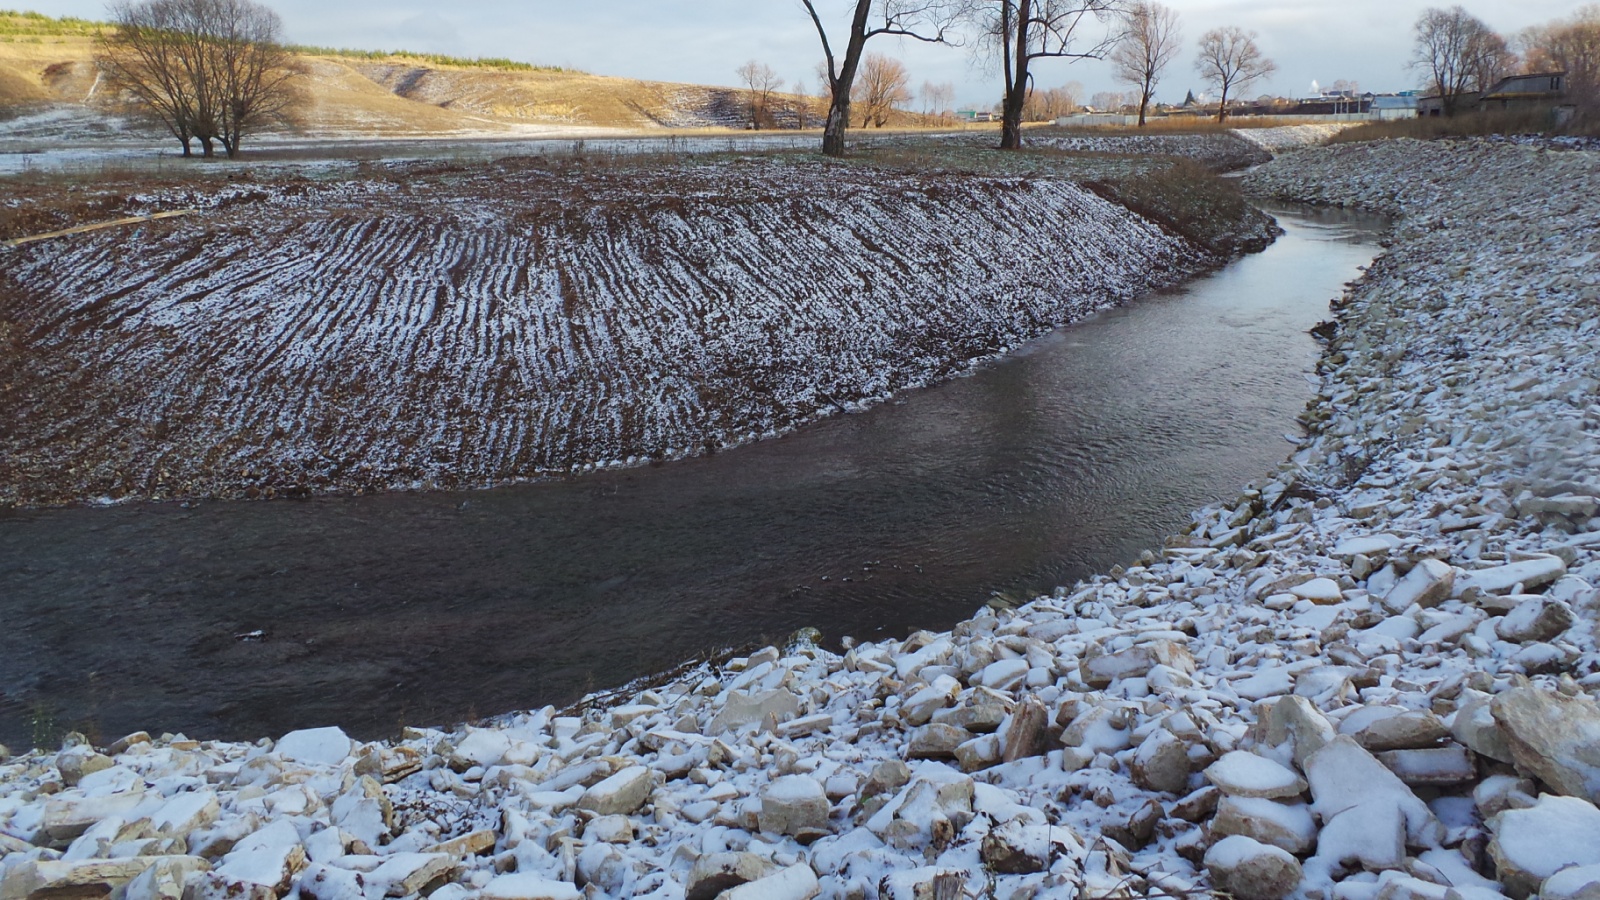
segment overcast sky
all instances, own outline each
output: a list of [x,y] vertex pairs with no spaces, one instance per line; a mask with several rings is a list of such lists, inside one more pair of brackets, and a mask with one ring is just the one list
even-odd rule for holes
[[[803,80],[811,88],[822,51],[799,0],[454,0],[444,3],[409,0],[264,0],[283,17],[288,39],[297,43],[370,49],[406,49],[471,56],[492,56],[578,68],[592,73],[656,80],[732,85],[736,67],[752,58],[769,64],[788,82]],[[1163,0],[1180,13],[1185,52],[1158,84],[1157,99],[1180,102],[1189,88],[1200,94],[1204,86],[1194,71],[1192,47],[1201,32],[1229,24],[1256,31],[1265,53],[1278,64],[1278,74],[1247,93],[1303,96],[1314,79],[1326,86],[1339,79],[1355,80],[1364,90],[1391,91],[1417,86],[1405,63],[1411,51],[1411,24],[1428,5],[1448,5],[1449,0],[1344,0],[1338,3],[1273,0]],[[998,76],[974,64],[968,51],[879,37],[868,48],[901,57],[909,67],[914,88],[926,81],[955,83],[961,106],[989,106],[1000,94]],[[1578,4],[1569,0],[1467,0],[1465,8],[1505,34],[1572,13]],[[1049,87],[1076,81],[1092,92],[1125,89],[1112,80],[1105,62],[1049,60],[1035,67],[1036,86]],[[50,14],[104,19],[105,3],[95,0],[20,0],[16,5]],[[830,27],[842,30],[852,0],[818,0],[820,10],[831,10]]]

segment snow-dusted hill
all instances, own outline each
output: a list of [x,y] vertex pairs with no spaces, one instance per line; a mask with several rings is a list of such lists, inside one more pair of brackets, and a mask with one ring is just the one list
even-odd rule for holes
[[1590,897],[1600,883],[1597,617],[1600,579],[1600,358],[1594,338],[1600,291],[1597,155],[1489,145],[1398,142],[1312,151],[1278,161],[1250,177],[1261,191],[1403,213],[1393,248],[1340,302],[1306,441],[1273,480],[1206,511],[1162,552],[1011,611],[986,611],[949,632],[860,645],[841,657],[801,644],[675,675],[604,705],[509,715],[493,726],[409,731],[398,741],[360,746],[330,727],[251,745],[132,735],[99,752],[82,743],[0,764],[0,837],[5,897],[46,896],[127,883],[126,899],[283,896],[343,900],[430,895],[437,900],[620,897],[833,898],[1202,896],[1460,900]]
[[[16,411],[0,439],[0,503],[57,503],[99,498],[230,496],[438,486],[465,487],[692,454],[755,439],[943,377],[1081,315],[1222,262],[1196,245],[1066,180],[907,174],[806,162],[755,160],[647,169],[518,161],[475,167],[412,167],[384,176],[168,190],[132,198],[133,211],[196,207],[200,214],[144,227],[94,232],[2,251],[0,314],[18,348],[8,366]],[[1237,230],[1265,242],[1271,220],[1251,212]]]

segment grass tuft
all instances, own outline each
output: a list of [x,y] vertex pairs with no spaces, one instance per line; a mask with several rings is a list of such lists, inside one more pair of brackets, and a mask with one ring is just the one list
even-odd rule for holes
[[555,66],[538,65],[499,57],[478,57],[468,58],[400,50],[389,51],[323,47],[306,45],[292,45],[288,49],[300,55],[337,57],[370,61],[384,61],[395,60],[458,68],[477,68],[519,71],[576,74],[585,74],[576,70]]

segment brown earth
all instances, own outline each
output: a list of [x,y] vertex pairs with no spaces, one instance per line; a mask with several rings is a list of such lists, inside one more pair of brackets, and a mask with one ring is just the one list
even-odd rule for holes
[[[162,209],[197,208],[201,214],[0,249],[0,464],[0,505],[50,505],[90,500],[273,496],[422,487],[468,487],[698,453],[783,431],[815,417],[944,377],[1076,317],[1223,262],[1224,256],[1063,178],[892,171],[795,155],[760,159],[644,160],[527,159],[475,165],[376,166],[354,177],[252,181],[23,183],[0,209],[0,235],[11,236]],[[1264,235],[1271,219],[1245,211],[1232,227]]]
[[[735,88],[641,81],[560,70],[530,70],[424,64],[412,57],[371,58],[306,55],[298,57],[306,76],[298,81],[305,98],[287,124],[287,131],[312,136],[401,137],[478,134],[517,134],[532,126],[591,127],[626,130],[672,128],[745,127],[741,92]],[[0,120],[50,104],[77,106],[109,114],[118,111],[95,79],[92,38],[84,35],[0,36]],[[922,116],[901,111],[888,124],[896,128],[925,124]]]

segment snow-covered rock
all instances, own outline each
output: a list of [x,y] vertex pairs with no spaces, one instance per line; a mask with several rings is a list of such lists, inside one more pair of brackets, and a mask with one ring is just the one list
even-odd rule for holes
[[1300,885],[1303,875],[1300,863],[1287,852],[1240,835],[1233,835],[1216,842],[1205,854],[1205,866],[1216,887],[1242,900],[1280,900],[1294,891]]
[[1509,895],[1518,900],[1538,890],[1542,882],[1565,869],[1600,865],[1600,809],[1582,798],[1542,795],[1534,807],[1501,811],[1488,824],[1494,836],[1488,848],[1498,875]]

